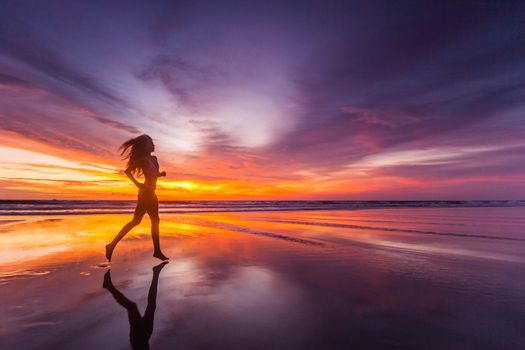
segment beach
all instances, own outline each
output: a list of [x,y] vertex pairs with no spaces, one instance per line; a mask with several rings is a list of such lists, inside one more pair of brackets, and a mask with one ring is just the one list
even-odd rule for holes
[[0,216],[0,307],[0,348],[6,349],[130,349],[130,318],[118,295],[136,304],[140,313],[153,310],[153,325],[149,340],[150,349],[449,349],[524,349],[525,342],[525,207],[504,207],[442,207],[317,210],[276,210],[161,213],[161,245],[170,262],[158,270],[155,284],[153,268],[161,262],[152,256],[152,245],[147,216],[116,248],[110,265],[104,258],[104,247],[130,218],[130,213],[47,213]]

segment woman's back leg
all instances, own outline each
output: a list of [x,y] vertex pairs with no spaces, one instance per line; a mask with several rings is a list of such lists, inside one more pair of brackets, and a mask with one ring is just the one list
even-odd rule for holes
[[133,219],[124,226],[115,237],[110,244],[106,245],[106,257],[110,262],[112,255],[113,251],[118,243],[131,229],[140,224],[143,217],[146,212],[146,207],[145,202],[139,199],[136,206],[134,214]]

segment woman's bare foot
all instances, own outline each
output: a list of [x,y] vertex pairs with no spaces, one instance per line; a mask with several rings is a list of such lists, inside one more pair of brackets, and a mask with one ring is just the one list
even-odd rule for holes
[[153,256],[159,259],[164,261],[165,260],[169,260],[169,258],[165,256],[162,252],[158,251],[160,252],[154,252]]
[[114,248],[111,244],[109,244],[105,246],[106,254],[105,254],[108,261],[111,262],[112,255]]

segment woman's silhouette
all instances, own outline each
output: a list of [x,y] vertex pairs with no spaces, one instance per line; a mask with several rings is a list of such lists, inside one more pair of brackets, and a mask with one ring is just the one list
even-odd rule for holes
[[[151,219],[151,232],[154,248],[154,252],[153,256],[162,260],[169,259],[161,252],[159,237],[159,227],[158,200],[155,193],[157,178],[163,176],[167,176],[165,172],[159,172],[159,165],[156,157],[150,154],[155,150],[154,144],[150,136],[144,134],[125,142],[120,146],[121,154],[128,160],[125,172],[129,179],[139,188],[137,204],[135,210],[133,219],[123,227],[113,240],[113,241],[106,246],[106,258],[111,261],[113,251],[120,240],[134,227],[140,223],[146,211]],[[144,183],[138,182],[133,175],[139,175],[140,173],[144,174],[145,179]]]

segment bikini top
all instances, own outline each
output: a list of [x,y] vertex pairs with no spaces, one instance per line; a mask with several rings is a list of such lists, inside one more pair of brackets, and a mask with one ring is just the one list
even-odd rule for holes
[[158,174],[159,166],[157,159],[154,155],[150,157],[146,157],[144,160],[144,164],[142,168],[144,174]]

